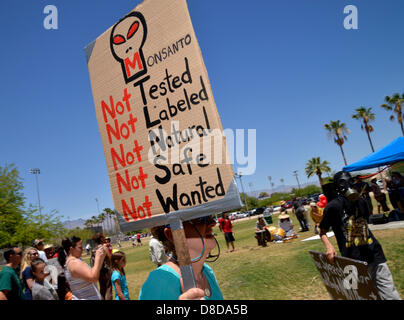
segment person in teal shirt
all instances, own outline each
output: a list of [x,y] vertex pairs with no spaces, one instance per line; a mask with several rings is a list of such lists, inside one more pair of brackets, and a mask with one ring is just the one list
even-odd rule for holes
[[152,228],[151,231],[154,237],[163,242],[169,253],[169,260],[157,269],[151,272],[142,287],[139,294],[139,300],[184,300],[188,299],[199,300],[223,300],[223,296],[220,290],[217,280],[213,271],[205,262],[214,248],[217,246],[212,229],[216,223],[211,216],[209,216],[184,222],[183,226],[188,245],[189,252],[192,260],[192,265],[196,287],[184,292],[181,276],[181,272],[178,264],[171,230],[169,226],[164,226]]
[[129,296],[129,292],[126,279],[124,268],[126,265],[126,256],[124,252],[116,251],[112,253],[111,259],[112,269],[113,271],[111,276],[111,280],[115,293],[115,300],[130,300]]
[[6,261],[6,265],[2,269],[0,273],[0,300],[24,300],[24,296],[21,282],[17,273],[16,268],[21,264],[22,256],[22,249],[18,247],[13,248],[9,249],[4,252],[4,257]]

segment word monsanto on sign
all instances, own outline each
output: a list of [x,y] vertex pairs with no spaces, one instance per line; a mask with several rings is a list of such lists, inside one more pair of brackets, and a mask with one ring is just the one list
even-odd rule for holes
[[335,263],[331,264],[328,260],[327,256],[323,253],[314,251],[308,251],[311,255],[316,267],[321,275],[324,284],[332,300],[380,300],[377,290],[367,270],[367,264],[368,263],[343,257],[335,256]]
[[[160,215],[200,206],[225,199],[233,180],[233,167],[227,160],[227,147],[220,120],[213,97],[207,73],[192,25],[185,0],[146,0],[104,33],[86,48],[87,59],[97,119],[101,136],[115,208],[127,222],[143,220]],[[233,201],[227,202],[227,209],[240,207],[238,192]]]

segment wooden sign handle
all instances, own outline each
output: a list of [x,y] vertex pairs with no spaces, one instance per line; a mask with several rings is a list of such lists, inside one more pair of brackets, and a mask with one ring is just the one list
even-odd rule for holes
[[188,245],[186,240],[185,233],[183,228],[182,221],[177,217],[173,217],[169,219],[170,227],[172,232],[174,244],[177,256],[177,260],[181,271],[181,275],[183,280],[184,290],[185,291],[196,287],[196,284],[192,267],[192,263],[188,248]]

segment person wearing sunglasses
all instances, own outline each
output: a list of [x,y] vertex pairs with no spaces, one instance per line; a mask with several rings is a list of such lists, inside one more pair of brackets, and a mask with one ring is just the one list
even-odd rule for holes
[[31,271],[31,263],[34,259],[39,258],[39,255],[37,249],[36,249],[32,247],[25,249],[23,254],[21,266],[21,278],[23,283],[24,289],[24,299],[27,300],[32,300],[32,288],[34,281]]
[[[173,235],[169,225],[151,228],[151,232],[155,238],[161,241],[167,250],[168,261],[155,270],[151,272],[142,287],[139,296],[139,300],[223,300],[223,296],[218,285],[216,278],[213,271],[205,262],[212,262],[217,260],[220,254],[220,250],[213,233],[213,228],[216,223],[212,216],[201,218],[183,222],[183,227],[192,264],[196,288],[192,288],[184,292],[183,282],[173,239]],[[217,246],[218,254],[212,256],[212,253]]]
[[20,265],[22,257],[22,249],[18,247],[14,247],[9,249],[4,252],[4,257],[6,261],[6,265],[2,269],[0,273],[0,300],[23,300],[24,298],[23,292],[20,279],[16,270]]

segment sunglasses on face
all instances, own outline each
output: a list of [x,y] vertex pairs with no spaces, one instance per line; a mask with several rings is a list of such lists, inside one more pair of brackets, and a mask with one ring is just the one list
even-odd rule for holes
[[23,255],[22,251],[18,252],[14,252],[14,254],[22,256]]
[[204,216],[206,217],[203,217],[195,219],[188,221],[194,224],[202,224],[206,225],[211,224],[215,222],[213,218],[214,217],[208,216]]

